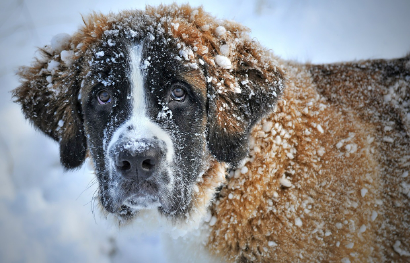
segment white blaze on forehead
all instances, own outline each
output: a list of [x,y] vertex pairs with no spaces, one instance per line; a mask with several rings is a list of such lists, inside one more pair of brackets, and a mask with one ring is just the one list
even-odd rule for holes
[[[165,142],[166,148],[166,161],[171,165],[174,154],[174,149],[172,140],[169,134],[156,123],[151,120],[147,114],[147,105],[144,86],[145,78],[143,70],[141,66],[142,62],[142,57],[143,45],[139,44],[129,48],[130,64],[130,71],[128,76],[130,81],[131,86],[130,99],[132,100],[131,107],[130,118],[115,131],[109,143],[107,151],[109,151],[114,144],[119,140],[120,136],[124,139],[129,139],[128,146],[135,149],[139,148],[138,140],[145,139],[151,139],[155,137]],[[129,144],[135,143],[134,147]],[[132,129],[128,129],[128,127],[132,127]]]
[[131,59],[130,68],[131,96],[133,100],[133,111],[132,116],[137,115],[141,117],[146,115],[146,110],[144,88],[144,77],[142,73],[141,67],[141,63],[142,53],[143,46],[141,44],[135,46],[130,49],[130,57]]

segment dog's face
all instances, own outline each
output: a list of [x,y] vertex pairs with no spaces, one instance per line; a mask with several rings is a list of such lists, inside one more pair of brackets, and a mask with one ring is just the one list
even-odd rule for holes
[[171,43],[166,46],[159,46],[157,42],[146,39],[131,41],[124,38],[115,41],[121,43],[111,47],[103,43],[96,47],[97,52],[89,59],[91,66],[88,74],[83,80],[83,88],[81,93],[84,122],[89,150],[94,161],[100,187],[101,201],[106,210],[124,217],[132,215],[136,210],[155,207],[167,215],[176,215],[185,214],[190,206],[193,186],[197,178],[209,165],[210,158],[206,143],[206,80],[201,70],[188,67],[175,57],[176,46]]
[[[85,27],[58,50],[42,49],[44,58],[32,66],[21,69],[22,85],[13,92],[18,102],[22,104],[25,115],[42,131],[60,143],[60,155],[62,164],[69,170],[83,164],[87,151],[93,161],[98,179],[101,204],[108,212],[116,214],[122,219],[132,219],[140,209],[158,209],[164,216],[172,218],[187,218],[193,211],[204,210],[219,183],[205,183],[214,172],[215,163],[235,166],[247,155],[248,137],[252,127],[263,115],[272,110],[283,88],[281,69],[276,68],[272,56],[247,37],[243,28],[231,22],[223,22],[225,27],[201,10],[194,10],[186,6],[179,9],[174,6],[151,9],[146,12],[126,12],[113,17],[91,16]],[[197,200],[204,191],[208,196],[206,200]],[[68,61],[66,57],[67,52],[73,52],[72,60]]]

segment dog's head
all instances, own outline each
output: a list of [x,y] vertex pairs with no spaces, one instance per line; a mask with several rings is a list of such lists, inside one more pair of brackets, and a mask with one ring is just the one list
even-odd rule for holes
[[108,211],[126,219],[132,218],[138,210],[152,208],[171,218],[186,218],[195,210],[204,210],[219,184],[224,180],[218,173],[223,173],[222,164],[236,165],[247,155],[249,134],[253,125],[266,113],[272,111],[283,86],[281,70],[275,66],[276,59],[247,36],[246,29],[235,23],[216,20],[201,9],[193,9],[188,6],[175,6],[150,8],[145,11],[124,12],[117,15],[91,15],[85,21],[85,26],[71,37],[60,36],[52,40],[52,45],[41,50],[43,56],[30,67],[25,67],[20,70],[22,85],[13,92],[16,100],[20,103],[26,116],[38,128],[59,142],[61,162],[65,168],[72,169],[81,166],[88,152],[93,161],[98,179],[101,204]]

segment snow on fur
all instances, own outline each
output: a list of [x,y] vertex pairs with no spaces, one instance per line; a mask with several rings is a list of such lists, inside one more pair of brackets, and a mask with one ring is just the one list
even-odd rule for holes
[[[53,39],[51,49],[43,48],[43,59],[19,72],[24,82],[14,93],[26,114],[36,126],[63,144],[76,138],[73,131],[79,123],[65,100],[76,97],[81,86],[69,86],[79,78],[75,66],[81,57],[93,64],[93,57],[105,56],[98,48],[99,44],[115,45],[120,31],[130,38],[144,33],[149,41],[160,41],[155,35],[167,36],[176,40],[178,52],[175,58],[198,70],[206,63],[209,76],[206,80],[216,93],[206,95],[215,101],[215,122],[209,127],[216,127],[230,135],[249,131],[249,152],[237,166],[228,168],[224,163],[215,162],[197,183],[194,193],[194,210],[191,215],[197,223],[201,221],[210,230],[205,248],[215,256],[227,262],[261,262],[284,261],[294,262],[310,259],[317,261],[387,261],[406,262],[410,250],[409,181],[408,172],[410,165],[409,118],[409,57],[390,61],[373,61],[319,66],[298,64],[280,60],[249,37],[245,28],[233,22],[216,20],[200,8],[172,5],[173,6],[147,7],[146,11],[128,11],[115,15],[94,14],[85,19],[85,25],[70,38],[65,35]],[[261,103],[270,98],[275,98],[266,108],[262,118],[248,127],[244,117],[255,99]],[[32,93],[42,94],[46,86],[53,106],[46,111],[36,105],[44,105],[44,101],[27,101],[25,97]],[[234,103],[240,94],[246,94],[249,100],[241,107]],[[31,115],[48,117],[35,119]],[[222,185],[217,195],[215,190]],[[280,99],[274,108],[276,98]]]

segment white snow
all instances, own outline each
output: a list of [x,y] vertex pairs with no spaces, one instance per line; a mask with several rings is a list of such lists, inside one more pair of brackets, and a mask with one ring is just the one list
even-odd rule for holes
[[[141,235],[139,229],[118,230],[101,215],[96,207],[93,215],[90,203],[96,187],[94,176],[86,166],[76,171],[64,172],[59,162],[58,145],[38,132],[24,119],[19,106],[11,102],[10,90],[20,85],[13,70],[19,66],[30,64],[37,48],[49,43],[55,54],[60,54],[69,42],[69,34],[56,35],[62,32],[74,33],[82,22],[80,14],[87,14],[94,10],[104,13],[127,9],[143,9],[146,4],[155,6],[161,3],[168,4],[175,0],[157,0],[130,2],[126,0],[109,1],[105,0],[97,1],[64,0],[51,2],[44,0],[25,1],[24,5],[17,1],[7,0],[1,2],[0,14],[4,21],[0,33],[2,44],[0,51],[0,80],[2,84],[0,111],[0,194],[0,262],[40,262],[129,263],[133,262],[160,263],[170,262],[163,250],[163,243],[158,234]],[[244,24],[252,30],[251,37],[257,40],[282,58],[319,63],[365,59],[371,57],[393,58],[402,56],[409,51],[410,35],[403,33],[410,22],[409,3],[394,1],[377,1],[373,4],[351,0],[338,2],[326,1],[319,5],[306,1],[227,1],[211,0],[207,1],[191,0],[191,6],[204,5],[204,9],[217,17],[231,19]],[[403,253],[400,241],[393,248]],[[210,31],[210,25],[203,25],[200,30]],[[329,19],[335,22],[329,32]],[[373,212],[371,219],[376,220],[377,212]],[[272,240],[268,247],[278,246]],[[367,23],[358,23],[366,18]],[[116,41],[108,41],[113,46]],[[404,171],[403,178],[409,175]],[[187,1],[177,0],[181,4]],[[52,82],[51,76],[46,81]],[[279,196],[275,191],[274,196]]]
[[284,175],[280,180],[280,184],[284,187],[287,187],[288,188],[292,186],[291,180],[290,182]]
[[111,39],[109,39],[108,38],[107,43],[110,47],[115,46],[116,43]]
[[390,143],[393,143],[394,141],[394,139],[390,137],[386,136],[384,136],[383,139],[383,141]]
[[225,27],[221,26],[218,26],[215,30],[216,35],[220,37],[221,36],[223,36],[226,32],[226,31]]
[[185,47],[183,48],[179,51],[179,53],[180,57],[186,59],[184,60],[189,60],[194,57],[193,52],[190,48]]
[[203,25],[201,28],[202,31],[208,31],[209,29],[209,25]]
[[191,14],[191,19],[192,21],[195,17],[195,16],[200,12],[196,9],[192,11]]
[[341,141],[336,144],[336,148],[339,149],[343,146],[344,142],[344,140]]
[[408,256],[406,257],[410,256],[410,252],[407,251],[402,249],[400,246],[401,246],[401,241],[396,241],[394,245],[393,246],[394,250],[401,256]]
[[324,147],[320,147],[317,152],[319,156],[323,156],[325,152],[325,148]]
[[355,153],[357,150],[357,144],[353,143],[349,144],[348,143],[345,147],[345,148],[348,153]]
[[298,217],[296,218],[295,219],[295,225],[299,227],[303,226],[302,225],[302,220]]
[[364,189],[361,189],[361,196],[364,197],[368,191],[366,188],[362,188]]
[[246,174],[248,171],[248,170],[247,166],[244,166],[241,168],[241,172],[242,174]]
[[51,46],[52,50],[56,53],[60,53],[63,49],[67,48],[68,45],[71,38],[72,37],[68,34],[64,33],[62,33],[55,35],[51,40]]
[[179,27],[179,23],[171,23],[171,24],[173,27],[175,31],[177,31]]
[[103,57],[105,55],[104,51],[98,51],[100,52],[96,52],[95,54],[97,58]]
[[235,93],[240,94],[242,91],[240,87],[238,86],[237,85],[234,89],[234,91]]
[[406,195],[410,198],[410,184],[405,183],[407,182],[403,182],[401,183],[402,189],[402,193]]
[[220,51],[223,56],[228,56],[230,51],[229,49],[229,45],[223,45],[220,47]]
[[270,121],[266,121],[268,122],[265,122],[262,126],[263,131],[266,132],[270,132],[273,126],[273,123]]
[[354,247],[354,243],[350,242],[352,243],[348,243],[346,246],[346,248],[352,249]]
[[230,60],[226,56],[216,55],[215,57],[215,61],[217,65],[225,69],[231,69],[232,65]]
[[210,221],[209,224],[211,226],[215,225],[216,221],[217,223],[217,218],[214,216],[213,216]]
[[60,56],[62,61],[69,67],[72,65],[74,58],[74,52],[71,50],[68,51],[64,50],[62,52],[61,50]]
[[269,241],[268,244],[269,247],[273,247],[277,246],[277,243],[273,241]]
[[384,129],[385,132],[389,132],[389,131],[393,130],[393,128],[389,126],[385,126]]
[[372,211],[371,220],[372,221],[373,221],[377,218],[378,214],[376,211]]
[[48,64],[47,70],[53,74],[54,75],[56,70],[57,70],[60,64],[60,63],[54,60],[51,60]]
[[317,128],[320,133],[324,133],[324,131],[321,125],[319,124],[318,123]]

